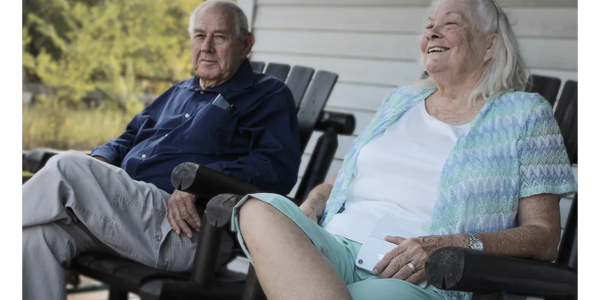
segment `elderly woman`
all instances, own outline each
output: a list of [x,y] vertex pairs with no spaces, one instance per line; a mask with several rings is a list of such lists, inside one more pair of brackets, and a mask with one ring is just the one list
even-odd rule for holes
[[[424,266],[427,257],[436,249],[447,246],[467,247],[496,254],[550,261],[556,258],[560,234],[559,197],[576,192],[576,186],[559,130],[549,103],[538,94],[523,92],[528,73],[519,54],[515,37],[504,11],[492,0],[448,0],[434,2],[429,12],[420,46],[425,67],[430,77],[414,85],[397,88],[388,95],[370,125],[356,140],[347,154],[338,175],[315,188],[299,208],[282,196],[271,194],[248,195],[234,210],[232,225],[253,264],[262,287],[269,299],[467,299],[470,293],[443,291],[427,284]],[[384,233],[387,241],[396,244],[370,271],[355,266],[356,257],[367,238],[391,222]]]

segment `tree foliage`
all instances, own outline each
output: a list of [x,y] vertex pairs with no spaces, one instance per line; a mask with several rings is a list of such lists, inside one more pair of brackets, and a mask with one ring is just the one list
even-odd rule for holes
[[23,67],[26,81],[41,83],[52,88],[53,100],[69,103],[77,103],[91,92],[100,93],[102,98],[124,109],[139,109],[138,95],[146,93],[160,94],[176,81],[189,77],[192,73],[190,58],[189,37],[187,31],[189,16],[195,7],[201,4],[202,0],[23,0]]

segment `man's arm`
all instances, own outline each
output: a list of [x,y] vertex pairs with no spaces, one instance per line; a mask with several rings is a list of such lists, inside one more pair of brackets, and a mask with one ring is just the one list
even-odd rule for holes
[[119,165],[125,156],[133,146],[134,140],[137,134],[140,125],[139,121],[141,113],[133,118],[127,126],[125,132],[118,137],[110,141],[103,145],[96,148],[92,151],[91,156],[107,163],[114,165]]

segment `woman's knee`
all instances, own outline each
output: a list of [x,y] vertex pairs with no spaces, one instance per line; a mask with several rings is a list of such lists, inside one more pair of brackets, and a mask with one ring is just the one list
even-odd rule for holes
[[259,234],[266,228],[271,226],[279,220],[286,217],[284,214],[270,204],[258,199],[250,197],[250,198],[246,200],[240,208],[239,217],[239,224],[241,233],[247,236],[247,235],[255,232]]
[[255,198],[249,197],[243,204],[240,208],[239,219],[240,217],[240,226],[245,228],[244,224],[253,224],[257,221],[262,220],[265,214],[273,213],[269,210],[276,210],[272,206],[260,200]]

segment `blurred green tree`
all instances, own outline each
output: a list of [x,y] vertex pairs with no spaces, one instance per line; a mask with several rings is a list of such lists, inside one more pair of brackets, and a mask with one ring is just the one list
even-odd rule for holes
[[191,76],[192,70],[190,58],[189,37],[187,30],[190,14],[194,8],[201,4],[203,0],[23,0],[23,59],[24,81],[40,83],[52,89],[51,100],[56,103],[77,104],[93,92],[110,104],[128,111],[139,111],[142,105],[136,97],[145,93],[156,95],[162,93],[175,82]]

